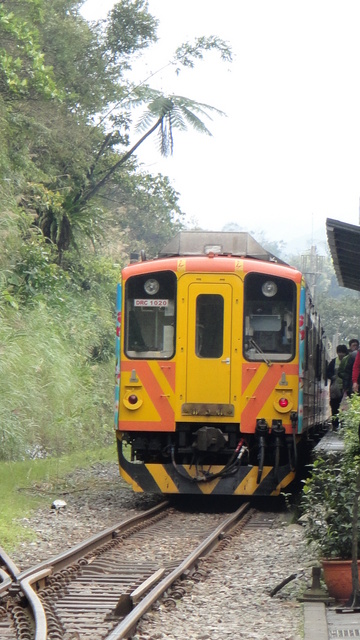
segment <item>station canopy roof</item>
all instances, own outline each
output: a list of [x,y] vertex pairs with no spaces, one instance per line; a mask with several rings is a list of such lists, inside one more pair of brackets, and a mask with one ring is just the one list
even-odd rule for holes
[[353,290],[360,291],[360,226],[350,224],[327,218],[326,223],[328,242],[332,257],[335,271],[339,285]]

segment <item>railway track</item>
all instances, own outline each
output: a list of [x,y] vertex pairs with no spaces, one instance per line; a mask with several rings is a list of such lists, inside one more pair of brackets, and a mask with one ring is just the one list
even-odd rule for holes
[[236,511],[226,516],[222,514],[185,514],[171,508],[166,501],[142,514],[123,521],[50,560],[22,572],[0,547],[0,638],[7,640],[71,640],[89,638],[117,640],[131,636],[139,619],[161,596],[165,607],[172,607],[185,588],[178,580],[191,574],[195,577],[199,559],[207,555],[238,525],[242,526],[249,517],[249,504],[245,503]]

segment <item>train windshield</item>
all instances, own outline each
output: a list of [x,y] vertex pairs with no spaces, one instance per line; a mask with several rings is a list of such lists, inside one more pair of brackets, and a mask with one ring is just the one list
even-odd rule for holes
[[172,271],[148,273],[130,277],[126,283],[125,290],[125,319],[124,323],[125,335],[125,353],[130,358],[155,359],[167,359],[173,357],[175,350],[175,310],[176,276]]
[[247,360],[258,361],[269,359],[271,361],[289,361],[295,356],[295,341],[296,333],[295,329],[296,307],[296,284],[288,279],[270,276],[268,274],[250,273],[245,277],[244,292],[244,355]]

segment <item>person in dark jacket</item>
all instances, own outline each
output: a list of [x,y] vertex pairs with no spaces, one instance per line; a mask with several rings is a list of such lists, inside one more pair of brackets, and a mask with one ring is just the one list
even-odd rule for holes
[[344,392],[347,396],[351,397],[353,392],[352,379],[352,373],[353,367],[355,360],[359,347],[359,339],[351,339],[349,342],[349,356],[348,356],[345,368],[343,383]]
[[338,416],[340,404],[344,393],[344,377],[348,356],[348,350],[345,344],[341,344],[336,347],[337,357],[331,360],[327,368],[327,378],[331,380],[330,389],[330,403],[332,418],[333,428],[337,430],[339,423]]

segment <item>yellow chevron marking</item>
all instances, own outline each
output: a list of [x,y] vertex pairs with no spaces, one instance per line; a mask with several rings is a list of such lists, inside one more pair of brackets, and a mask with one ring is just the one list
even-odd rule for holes
[[289,472],[289,474],[283,478],[283,480],[278,484],[276,488],[271,494],[272,495],[276,496],[280,494],[282,488],[283,488],[289,485],[295,478],[295,472]]
[[[167,473],[163,466],[158,464],[145,464],[146,468],[163,494],[178,494],[182,492]],[[259,487],[257,480],[258,467],[250,469],[245,478],[241,481],[237,487],[227,493],[229,495],[245,495],[250,496],[254,494]],[[211,495],[222,478],[217,478],[207,483],[194,483],[194,488],[195,486],[205,495]],[[269,495],[274,496],[279,495],[281,489],[289,485],[295,479],[295,472],[289,472],[277,486]],[[127,483],[130,484],[135,492],[142,492],[144,491],[131,476],[128,475],[120,465],[120,474]],[[193,478],[196,473],[195,467],[190,468],[187,464],[181,467],[188,472]],[[272,467],[264,467],[261,479],[262,482],[272,470]],[[212,466],[210,470],[214,473],[222,470],[223,466]]]
[[119,465],[120,476],[129,484],[130,484],[135,492],[143,492],[143,490],[135,481],[130,475],[125,472],[123,468]]
[[[234,495],[250,495],[254,494],[256,490],[259,486],[257,482],[258,467],[253,467],[242,481],[233,492]],[[269,474],[273,467],[263,467],[262,480]]]
[[210,482],[205,483],[198,483],[198,487],[201,491],[203,494],[207,495],[212,493],[220,480],[220,478],[218,478]]
[[[197,487],[201,490],[203,494],[211,494],[214,490],[221,478],[215,478],[214,480],[207,482],[198,482]],[[203,471],[211,473],[216,473],[223,470],[224,466],[219,465],[203,466],[202,469]],[[195,477],[196,473],[196,468],[193,466],[183,465],[183,467],[191,477]]]
[[[258,467],[252,468],[247,475],[234,491],[232,495],[253,495],[258,488],[259,488],[259,484],[257,483],[257,479]],[[282,488],[287,486],[294,480],[295,476],[295,472],[289,472],[277,486],[269,495],[275,496],[279,495]],[[262,482],[274,467],[264,467],[263,472],[261,478]]]
[[262,363],[249,383],[247,387],[242,395],[240,403],[240,411],[243,411],[248,402],[248,398],[252,396],[255,392],[259,384],[263,378],[267,370],[268,366],[264,363]]
[[167,473],[162,465],[158,464],[145,464],[146,468],[149,472],[162,492],[167,493],[179,493],[179,489]]

